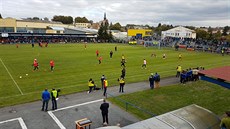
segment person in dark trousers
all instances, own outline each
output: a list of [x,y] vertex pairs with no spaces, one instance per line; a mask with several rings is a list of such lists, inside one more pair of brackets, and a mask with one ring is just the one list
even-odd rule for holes
[[46,42],[45,47],[48,47],[48,42]]
[[180,82],[183,84],[185,84],[186,80],[186,71],[185,73],[184,69],[180,75]]
[[155,88],[159,88],[160,84],[159,86],[160,79],[160,75],[157,73],[155,73],[154,79],[155,77],[154,81],[155,79]]
[[88,93],[92,92],[92,91],[95,86],[94,82],[91,77],[88,82],[89,89]]
[[34,66],[34,72],[37,68],[37,71],[39,69],[39,65],[37,59],[34,59],[34,61],[32,65]]
[[54,69],[54,61],[52,60],[50,60],[50,69],[52,73]]
[[117,51],[117,46],[115,46],[115,51]]
[[118,81],[120,85],[119,92],[124,92],[125,79],[124,81],[124,79],[121,75],[119,79],[118,77]]
[[104,98],[102,105],[101,103],[100,109],[102,114],[103,122],[103,124],[106,125],[109,123],[108,120],[108,116],[109,102],[108,104]]
[[100,65],[102,61],[102,59],[101,55],[98,59],[99,63]]
[[42,110],[43,112],[45,108],[45,111],[48,111],[48,105],[50,98],[50,94],[48,90],[46,88],[42,93],[42,99],[43,103],[42,108]]
[[100,51],[96,50],[96,54],[97,58],[99,56],[99,52]]
[[177,70],[176,77],[179,77],[182,71],[182,68],[179,64],[176,69]]
[[126,67],[125,64],[126,63],[125,60],[121,60],[121,67]]
[[108,85],[108,82],[106,78],[104,80],[104,91],[103,95],[106,96],[107,89]]
[[192,71],[192,69],[190,67],[186,74],[186,80],[188,81],[192,81],[193,76]]
[[146,70],[147,62],[145,58],[143,61],[142,68],[145,68]]
[[155,78],[153,73],[152,72],[149,78],[150,85],[150,89],[153,89],[154,88],[154,84]]
[[124,67],[121,72],[122,74],[121,75],[124,79],[126,74],[126,69]]
[[113,51],[111,49],[110,53],[110,57],[111,59],[113,55]]
[[221,53],[223,57],[224,55],[224,49],[222,47]]
[[58,94],[57,90],[56,90],[53,88],[51,92],[52,106],[52,110],[56,110],[57,108],[57,99],[56,101]]
[[102,85],[101,89],[103,90],[104,86],[104,81],[105,77],[106,76],[102,75],[101,80],[101,85]]

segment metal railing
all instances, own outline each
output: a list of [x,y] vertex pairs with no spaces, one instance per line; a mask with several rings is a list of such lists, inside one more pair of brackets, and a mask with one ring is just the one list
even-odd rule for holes
[[130,102],[128,102],[120,98],[109,93],[108,92],[106,97],[110,96],[119,101],[125,104],[125,110],[128,111],[128,107],[130,106],[138,110],[151,116],[152,117],[158,116],[157,115],[151,112],[136,105]]

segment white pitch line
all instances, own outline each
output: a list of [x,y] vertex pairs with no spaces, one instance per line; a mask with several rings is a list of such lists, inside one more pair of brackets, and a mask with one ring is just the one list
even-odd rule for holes
[[98,99],[100,100],[96,100],[83,103],[79,104],[66,107],[62,108],[52,111],[53,112],[59,111],[71,108],[80,106],[89,104],[97,102],[103,101],[103,99]]
[[103,101],[103,99],[98,99],[100,100],[96,100],[92,101],[79,104],[66,107],[58,109],[54,111],[48,111],[48,113],[51,117],[57,124],[60,128],[61,129],[66,129],[64,126],[59,120],[53,113],[54,112],[63,110],[71,108],[80,106],[89,104],[97,102]]
[[61,129],[66,129],[64,126],[52,112],[53,111],[48,111],[48,113],[51,117],[57,124],[60,128]]
[[8,122],[14,121],[19,119],[17,118],[12,119],[3,121],[0,122],[0,124],[2,124]]
[[26,127],[25,123],[21,117],[12,119],[8,120],[2,121],[0,123],[1,124],[14,121],[18,120],[20,125],[22,128],[23,129],[27,129],[27,125]]
[[24,120],[20,117],[21,118],[18,118],[20,124],[22,128],[23,129],[27,129],[27,125],[26,127]]
[[23,94],[23,93],[18,85],[14,79],[5,65],[1,58],[0,59],[0,60],[2,63],[7,72],[11,78],[18,89],[20,92],[22,96]]

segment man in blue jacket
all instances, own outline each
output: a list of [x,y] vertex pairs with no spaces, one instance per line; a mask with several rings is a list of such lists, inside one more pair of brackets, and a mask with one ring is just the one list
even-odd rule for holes
[[43,103],[42,107],[42,111],[44,111],[44,107],[45,107],[45,111],[48,111],[48,103],[50,98],[50,94],[48,90],[46,88],[42,93],[42,99]]

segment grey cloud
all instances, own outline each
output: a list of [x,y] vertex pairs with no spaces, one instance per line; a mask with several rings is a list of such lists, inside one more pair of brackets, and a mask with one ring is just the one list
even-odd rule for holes
[[207,26],[211,25],[218,26],[222,26],[229,25],[230,21],[230,7],[228,0],[194,0],[190,1],[186,0],[125,0],[70,0],[66,1],[60,0],[2,0],[1,2],[0,11],[3,17],[14,17],[16,18],[37,16],[41,18],[47,17],[51,18],[55,15],[69,15],[75,17],[80,16],[84,16],[96,22],[102,20],[104,12],[106,12],[108,19],[112,22],[120,22],[122,25],[135,23],[136,24],[148,24],[153,25],[160,22],[162,23],[181,24],[186,24],[193,25],[197,26],[207,24]]

